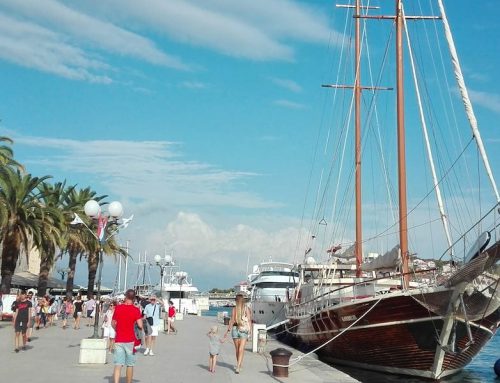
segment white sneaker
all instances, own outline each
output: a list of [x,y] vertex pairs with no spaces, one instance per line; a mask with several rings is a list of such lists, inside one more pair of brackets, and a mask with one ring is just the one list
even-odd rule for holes
[[151,349],[149,352],[150,357],[151,356],[154,356],[155,355]]
[[144,355],[148,355],[150,352],[149,348],[146,348],[145,352],[144,350]]

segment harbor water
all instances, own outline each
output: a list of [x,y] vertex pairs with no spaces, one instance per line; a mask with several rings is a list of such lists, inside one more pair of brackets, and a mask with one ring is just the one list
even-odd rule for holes
[[[487,344],[476,358],[460,373],[448,378],[441,380],[441,382],[450,383],[487,383],[491,382],[499,383],[500,379],[496,375],[493,369],[494,364],[496,360],[500,359],[500,334],[498,334]],[[404,377],[387,374],[381,374],[373,372],[347,368],[341,366],[335,365],[335,367],[353,377],[361,382],[371,383],[378,382],[383,383],[387,382],[392,383],[400,382],[417,383],[429,382],[430,381],[414,378]],[[211,305],[210,310],[202,312],[202,316],[217,316],[219,312],[225,312],[231,313],[231,307],[212,307]]]

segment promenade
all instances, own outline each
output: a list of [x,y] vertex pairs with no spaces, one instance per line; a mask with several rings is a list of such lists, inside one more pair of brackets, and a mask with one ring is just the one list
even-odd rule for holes
[[[311,383],[322,382],[352,383],[357,381],[349,376],[313,358],[308,357],[289,368],[289,378],[276,378],[272,376],[272,365],[269,351],[279,347],[287,347],[274,340],[269,340],[264,354],[251,353],[251,342],[248,343],[241,374],[235,374],[234,369],[235,359],[234,346],[230,338],[222,345],[215,374],[211,373],[207,369],[208,357],[208,339],[206,334],[212,325],[218,324],[221,336],[226,327],[219,323],[215,317],[202,317],[188,316],[182,321],[175,322],[179,335],[168,335],[161,333],[158,338],[154,356],[145,356],[139,353],[134,373],[134,382],[148,383],[171,382],[181,383],[196,382],[217,382],[264,383],[268,382]],[[79,330],[68,329],[64,330],[55,326],[35,331],[27,350],[17,354],[13,352],[13,330],[11,322],[0,322],[0,378],[1,382],[52,383],[112,383],[112,354],[109,354],[107,365],[78,365],[80,339],[91,336],[93,328],[84,326]],[[301,353],[291,348],[293,359]]]

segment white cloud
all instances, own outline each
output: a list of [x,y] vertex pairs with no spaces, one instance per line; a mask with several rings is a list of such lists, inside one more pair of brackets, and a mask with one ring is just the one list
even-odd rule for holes
[[286,0],[276,0],[272,2],[263,0],[245,1],[209,0],[201,2],[192,0],[171,0],[167,1],[157,0],[150,0],[139,2],[132,0],[110,0],[106,2],[94,1],[79,5],[95,10],[122,23],[138,23],[148,29],[152,28],[174,40],[182,43],[206,48],[226,55],[256,60],[294,60],[294,50],[288,42],[292,40],[305,42],[326,44],[338,35],[328,25],[328,18],[313,7]]
[[302,91],[302,87],[295,82],[295,81],[287,79],[275,78],[271,78],[271,81],[275,84],[281,87],[291,91],[295,93],[298,93]]
[[195,282],[201,283],[208,288],[219,286],[229,287],[241,280],[245,281],[248,261],[250,267],[265,260],[288,261],[292,263],[298,234],[298,230],[292,226],[273,230],[265,230],[241,224],[227,225],[216,227],[204,219],[199,214],[180,211],[166,226],[151,233],[147,240],[151,250],[162,253],[165,247],[171,251],[181,266],[193,276]]
[[276,105],[287,108],[294,109],[304,109],[307,107],[303,104],[287,100],[281,99],[279,100],[275,100],[273,103]]
[[0,14],[0,58],[22,66],[33,68],[74,80],[82,80],[100,83],[110,83],[111,79],[108,76],[96,73],[108,69],[108,65],[98,58],[92,57],[79,48],[65,41],[63,37],[49,30],[34,24],[17,20]]
[[90,44],[95,47],[105,51],[135,57],[156,64],[178,69],[187,69],[187,65],[177,58],[166,54],[158,49],[153,42],[143,37],[107,22],[74,10],[54,0],[46,0],[42,2],[34,0],[28,0],[20,2],[12,0],[4,0],[1,6],[11,9],[14,13],[28,17],[38,23],[45,23],[59,31],[70,34],[81,44],[86,45]]
[[69,174],[86,174],[124,198],[142,201],[155,201],[160,204],[164,203],[164,196],[169,195],[169,204],[176,206],[228,206],[244,208],[267,208],[281,206],[277,202],[266,201],[246,190],[237,190],[235,183],[258,175],[253,173],[220,169],[205,163],[183,159],[180,150],[181,144],[165,141],[144,141],[140,142],[103,140],[81,141],[65,139],[13,135],[16,145],[49,149],[50,153],[36,158],[32,157],[24,161],[28,167],[32,164],[43,165],[48,169],[57,169]]
[[482,106],[496,113],[500,113],[500,95],[486,92],[471,90],[469,88],[469,93],[472,101],[477,104]]
[[182,87],[190,89],[204,89],[208,87],[208,85],[202,82],[196,81],[186,81],[181,84]]

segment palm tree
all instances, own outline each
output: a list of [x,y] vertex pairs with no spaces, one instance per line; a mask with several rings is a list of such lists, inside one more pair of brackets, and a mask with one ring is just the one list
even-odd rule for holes
[[60,249],[64,247],[65,234],[67,223],[72,219],[71,215],[66,208],[66,202],[69,194],[74,187],[66,188],[64,182],[59,182],[54,185],[44,182],[39,186],[40,196],[40,200],[43,206],[51,208],[57,215],[53,217],[53,222],[47,222],[42,229],[41,243],[39,245],[41,259],[38,284],[38,296],[45,296],[48,283],[48,278],[51,270],[54,264],[55,258],[56,248]]
[[[0,147],[0,166],[11,166],[20,170],[23,171],[25,170],[23,166],[19,163],[13,159],[13,151],[10,146],[2,145]],[[0,143],[6,143],[10,145],[13,145],[13,140],[9,138],[4,136],[0,136]]]
[[50,176],[33,177],[29,174],[21,174],[19,170],[15,170],[8,166],[0,167],[0,211],[1,241],[3,245],[2,251],[1,274],[2,278],[0,288],[1,293],[9,293],[12,279],[21,251],[25,251],[27,258],[33,244],[41,244],[42,232],[42,227],[52,220],[53,212],[43,207],[38,199],[37,187]]
[[127,256],[126,250],[120,247],[116,241],[115,237],[108,237],[117,227],[113,224],[109,224],[106,229],[107,240],[99,246],[95,240],[94,241],[97,246],[90,251],[87,258],[88,264],[88,286],[87,293],[88,297],[93,296],[94,294],[94,289],[97,270],[98,270],[100,261],[100,251],[102,250],[103,254],[110,256]]
[[[78,258],[90,254],[97,244],[96,240],[86,227],[82,227],[82,225],[69,225],[66,231],[66,236],[65,240],[66,246],[63,252],[69,254],[68,271],[68,275],[66,289],[66,296],[71,297],[73,293],[75,271]],[[95,191],[88,187],[87,188],[78,190],[74,189],[68,194],[67,205],[68,210],[79,215],[82,220],[86,221],[87,226],[90,225],[90,221],[84,214],[83,209],[86,202],[92,199],[99,201],[106,197],[104,196],[97,197]]]

